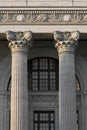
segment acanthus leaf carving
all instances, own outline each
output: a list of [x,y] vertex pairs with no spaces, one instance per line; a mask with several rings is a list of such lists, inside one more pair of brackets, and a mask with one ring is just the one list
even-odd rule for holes
[[32,43],[32,32],[31,31],[19,32],[7,31],[6,34],[7,39],[9,42],[9,48],[12,49],[10,50],[14,52],[16,50],[22,50],[27,51],[28,49],[28,45],[30,47]]
[[54,34],[54,38],[56,41],[55,46],[57,49],[59,53],[64,52],[74,52],[76,47],[77,47],[79,38],[80,36],[80,32],[79,31],[67,32],[63,32],[55,31]]
[[22,11],[20,10],[21,11],[17,10],[16,11],[14,10],[8,10],[10,11],[6,10],[8,11],[1,11],[0,14],[0,24],[11,24],[9,25],[14,24],[29,24],[31,25],[38,24],[36,25],[41,24],[47,24],[47,25],[51,24],[49,25],[54,24],[59,25],[64,24],[68,25],[73,24],[87,24],[87,13],[86,9],[85,11],[76,10],[74,11],[70,10],[72,11],[68,10],[49,10],[51,11],[47,10],[46,11],[42,10],[39,11],[37,10],[30,11],[32,10],[25,10],[27,11],[23,10]]

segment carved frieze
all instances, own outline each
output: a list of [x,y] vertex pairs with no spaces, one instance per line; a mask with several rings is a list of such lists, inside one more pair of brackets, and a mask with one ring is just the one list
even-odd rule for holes
[[51,24],[59,25],[64,24],[68,25],[73,24],[87,24],[87,10],[81,10],[83,11],[79,10],[19,10],[21,11],[17,10],[5,10],[0,11],[0,22],[1,26],[3,24],[28,24],[32,25],[39,24],[43,25],[42,24],[52,25]]

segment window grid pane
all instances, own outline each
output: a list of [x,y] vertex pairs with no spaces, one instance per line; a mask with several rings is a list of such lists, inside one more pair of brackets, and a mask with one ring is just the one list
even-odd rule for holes
[[41,113],[40,116],[40,121],[48,121],[49,117],[48,119],[48,113]]
[[32,62],[32,68],[33,70],[37,70],[38,68],[38,59],[34,59]]
[[35,126],[35,130],[38,130],[38,124],[36,122],[34,128]]
[[54,130],[54,123],[51,123],[51,130]]
[[50,69],[55,69],[55,61],[52,59],[50,59]]
[[34,116],[35,121],[39,120],[38,119],[38,114],[36,112]]
[[37,91],[38,89],[38,72],[34,71],[33,73],[32,71],[32,90]]
[[57,80],[56,77],[57,70],[56,70],[55,66],[58,66],[55,64],[59,64],[58,63],[56,60],[48,58],[38,58],[36,59],[35,59],[31,61],[29,67],[30,65],[30,70],[32,75],[31,78],[31,87],[29,87],[33,89],[31,90],[38,91],[51,91],[49,90],[54,91],[58,90],[56,89],[58,86],[58,84],[56,80]]
[[40,79],[48,79],[48,72],[40,72]]
[[46,58],[40,58],[40,63],[39,65],[40,67],[39,66],[40,70],[47,70],[48,68],[48,59]]
[[32,90],[33,90],[37,91],[38,89],[38,80],[32,80]]
[[36,129],[41,130],[55,130],[55,125],[54,112],[52,111],[35,111],[34,114],[34,130],[38,130]]

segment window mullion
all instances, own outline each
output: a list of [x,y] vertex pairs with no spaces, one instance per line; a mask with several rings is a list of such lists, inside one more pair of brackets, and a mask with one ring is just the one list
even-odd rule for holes
[[38,59],[38,89],[40,92],[40,70],[39,72],[40,68],[40,59]]
[[50,59],[48,59],[48,89],[50,92]]
[[[59,84],[58,86],[59,80],[59,75],[58,77],[59,74],[59,64],[56,63],[55,66],[55,73],[56,71],[55,76],[56,80],[55,78],[56,83],[55,90],[58,90],[59,88]],[[56,72],[57,70],[58,72]],[[57,62],[57,61],[56,60],[56,62]]]

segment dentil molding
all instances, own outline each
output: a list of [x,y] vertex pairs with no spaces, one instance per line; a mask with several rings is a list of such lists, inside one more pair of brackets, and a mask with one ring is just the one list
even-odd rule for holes
[[26,24],[27,25],[65,25],[63,24],[68,25],[86,25],[87,23],[87,10],[75,10],[73,9],[69,10],[65,9],[65,10],[60,9],[58,10],[0,10],[0,25],[16,25],[14,24],[21,25],[19,24],[24,25]]

